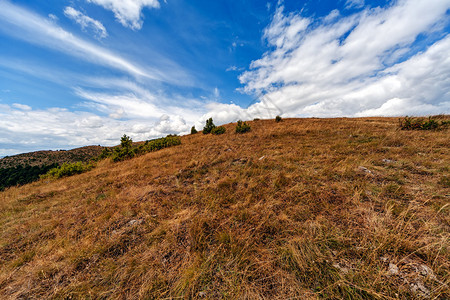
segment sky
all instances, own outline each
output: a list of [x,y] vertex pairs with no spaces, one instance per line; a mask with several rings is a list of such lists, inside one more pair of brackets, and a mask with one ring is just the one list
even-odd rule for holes
[[450,113],[450,0],[402,0],[396,1],[374,0],[305,0],[301,1],[221,0],[212,1],[200,0],[0,0],[0,156],[40,150],[68,149],[88,145],[116,146],[124,133],[137,142],[172,134],[186,134],[194,124],[199,131],[207,118],[212,117],[217,125],[256,118],[291,117],[323,117],[416,116]]

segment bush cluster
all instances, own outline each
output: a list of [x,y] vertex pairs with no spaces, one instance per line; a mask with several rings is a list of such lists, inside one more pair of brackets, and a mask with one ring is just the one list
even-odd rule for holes
[[206,122],[205,128],[204,126],[202,133],[203,131],[203,134],[207,134],[211,133],[212,130],[216,127],[213,122],[213,119],[211,118],[209,118]]
[[175,135],[169,135],[166,137],[147,141],[143,144],[133,147],[131,138],[124,135],[121,140],[121,146],[114,148],[114,150],[109,153],[105,153],[105,155],[110,154],[112,160],[115,162],[126,160],[145,153],[159,150],[165,148],[181,144],[181,138]]
[[240,120],[237,123],[236,129],[235,132],[238,133],[244,133],[250,131],[251,129],[250,125]]
[[30,183],[35,181],[39,179],[41,175],[46,174],[49,170],[57,167],[58,166],[55,162],[54,164],[41,166],[33,166],[27,165],[23,166],[21,165],[14,167],[4,168],[0,168],[0,191],[1,191],[8,187]]
[[275,119],[276,122],[278,122],[282,121],[282,118],[281,117],[277,115]]
[[217,135],[224,134],[226,130],[225,127],[221,126],[217,127],[214,127],[211,131],[211,133]]
[[448,126],[450,123],[449,121],[442,121],[440,122],[430,117],[428,119],[422,118],[412,118],[407,116],[404,118],[399,120],[399,127],[403,130],[433,130],[444,127]]
[[195,127],[196,126],[192,126],[191,130],[191,134],[195,134],[198,133],[198,132]]
[[64,163],[59,167],[54,168],[50,170],[44,175],[41,176],[41,178],[60,178],[70,176],[77,174],[80,174],[87,171],[91,170],[94,166],[90,163],[77,162],[73,163]]

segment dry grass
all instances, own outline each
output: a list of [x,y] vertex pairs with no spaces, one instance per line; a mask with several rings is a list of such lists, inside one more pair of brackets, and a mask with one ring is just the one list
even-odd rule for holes
[[220,299],[374,299],[449,298],[449,255],[450,196],[449,175],[450,141],[448,131],[402,131],[397,129],[398,119],[369,118],[365,119],[285,119],[281,122],[266,120],[250,122],[252,131],[241,135],[234,133],[235,124],[226,125],[226,133],[220,136],[197,134],[182,137],[182,145],[152,153],[116,164],[105,161],[88,173],[52,181],[42,181],[0,193],[0,298],[23,299],[103,299],[174,299],[185,298]]

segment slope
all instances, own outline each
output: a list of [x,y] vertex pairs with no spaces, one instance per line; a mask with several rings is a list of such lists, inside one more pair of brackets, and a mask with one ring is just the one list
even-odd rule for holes
[[99,155],[105,147],[97,146],[87,146],[69,150],[65,150],[53,151],[49,150],[45,151],[38,151],[20,154],[11,156],[7,156],[0,159],[0,168],[11,168],[16,167],[20,165],[39,166],[43,166],[55,164],[61,165],[62,163],[83,161],[81,162],[88,162],[91,158]]
[[450,187],[449,166],[450,148],[448,131],[399,131],[396,118],[344,119],[287,119],[280,122],[265,120],[249,122],[253,130],[241,135],[233,133],[235,124],[226,125],[227,132],[220,136],[197,134],[182,137],[182,144],[118,163],[105,160],[90,172],[54,181],[41,181],[0,192],[0,298],[160,299],[189,298],[218,299],[222,298],[313,299],[319,298],[374,299],[449,298],[449,207]]
[[61,165],[64,163],[81,162],[87,162],[94,157],[99,155],[105,147],[97,146],[87,146],[70,150],[48,151],[39,151],[20,154],[12,156],[7,156],[0,159],[0,191],[11,186],[21,185],[33,182],[39,179],[39,176],[45,174],[51,169]]

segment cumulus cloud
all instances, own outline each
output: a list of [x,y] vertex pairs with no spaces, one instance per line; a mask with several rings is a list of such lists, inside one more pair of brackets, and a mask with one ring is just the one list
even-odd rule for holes
[[94,3],[103,7],[108,10],[111,10],[114,14],[116,18],[123,26],[128,27],[134,30],[138,30],[142,28],[143,20],[142,21],[143,16],[141,11],[144,7],[155,8],[160,8],[159,0],[86,0],[89,2]]
[[[347,17],[333,18],[323,21],[302,17],[300,13],[285,13],[283,6],[278,7],[271,23],[264,32],[264,36],[271,50],[265,53],[262,58],[252,62],[249,71],[243,73],[240,77],[245,92],[250,93],[262,94],[287,116],[349,116],[423,114],[449,112],[450,70],[450,36],[441,30],[447,17],[446,12],[450,7],[450,0],[425,2],[418,0],[405,0],[383,9],[379,8],[367,9]],[[441,36],[421,51],[414,54],[412,48],[419,35],[424,36]],[[246,111],[261,105],[257,103]]]
[[69,6],[64,9],[64,15],[70,19],[74,21],[81,26],[82,30],[92,30],[96,38],[106,38],[108,35],[106,29],[102,23],[100,21],[93,19],[90,17],[77,10],[72,7]]
[[29,109],[20,104],[16,104],[12,106],[0,105],[0,130],[2,134],[0,141],[0,152],[1,156],[42,149],[64,149],[97,144],[110,146],[117,145],[120,141],[120,137],[125,133],[137,141],[145,140],[182,132],[187,133],[190,127],[182,116],[165,114],[155,119],[150,118],[116,119],[106,116],[100,116],[93,113],[80,111],[71,111],[62,108],[38,109]]
[[152,92],[144,86],[126,78],[87,78],[78,82],[82,85],[84,81],[89,82],[89,87],[85,86],[74,88],[74,93],[85,101],[70,110],[63,108],[36,109],[21,103],[15,103],[10,105],[0,104],[0,156],[46,149],[68,149],[88,145],[103,145],[110,146],[118,144],[122,135],[126,134],[139,141],[161,137],[170,134],[181,134],[188,133],[192,125],[207,112],[204,103],[197,100],[179,96],[175,94],[168,96],[160,92]]

